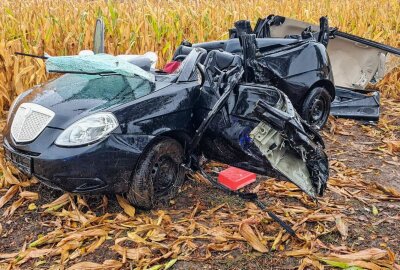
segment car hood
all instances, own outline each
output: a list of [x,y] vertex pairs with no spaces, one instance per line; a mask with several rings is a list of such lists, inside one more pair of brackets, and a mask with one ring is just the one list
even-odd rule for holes
[[130,77],[118,75],[110,75],[104,76],[98,75],[76,74],[66,74],[56,79],[35,87],[27,91],[18,101],[10,115],[14,115],[19,106],[23,103],[34,103],[40,105],[49,109],[56,114],[48,126],[58,128],[64,129],[77,120],[95,112],[102,111],[112,111],[112,107],[131,101],[148,94],[154,89],[154,84],[140,77]]

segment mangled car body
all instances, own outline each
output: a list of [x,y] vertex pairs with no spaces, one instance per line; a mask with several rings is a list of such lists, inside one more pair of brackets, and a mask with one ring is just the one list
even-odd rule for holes
[[[396,56],[400,56],[399,49],[346,33],[342,32],[329,26],[327,17],[320,17],[320,26],[276,15],[270,15],[263,19],[259,19],[253,30],[249,21],[239,21],[235,23],[235,28],[229,30],[229,40],[198,43],[190,46],[203,48],[207,50],[221,50],[236,54],[243,54],[238,38],[239,33],[255,34],[257,41],[258,50],[257,60],[252,63],[257,66],[252,79],[256,83],[272,85],[278,88],[288,95],[297,110],[304,120],[318,129],[326,123],[329,113],[335,116],[371,121],[379,120],[380,103],[380,96],[378,91],[364,89],[370,84],[378,82],[385,74],[386,55],[390,53]],[[185,50],[178,51],[174,58],[179,58]]]
[[[331,102],[335,96],[335,85],[329,57],[327,53],[326,48],[321,41],[310,37],[301,40],[294,38],[270,38],[258,37],[250,28],[248,21],[240,21],[235,24],[236,28],[230,31],[230,39],[226,40],[206,42],[188,45],[197,48],[202,48],[208,51],[215,50],[219,50],[243,56],[244,58],[242,47],[238,37],[242,34],[254,34],[256,37],[256,42],[257,52],[252,59],[248,59],[247,65],[249,68],[245,70],[246,81],[264,85],[274,86],[283,91],[289,98],[301,117],[311,125],[318,129],[323,127],[327,120],[329,115]],[[181,49],[179,47],[173,58],[178,59],[188,51],[184,43]]]
[[[167,72],[155,70],[153,57],[128,55],[114,56],[104,54],[104,27],[99,20],[95,34],[94,53],[84,53],[77,56],[45,57],[47,71],[64,74],[58,78],[24,92],[12,104],[4,134],[5,157],[26,174],[34,176],[47,185],[70,192],[85,193],[111,192],[118,193],[127,193],[127,198],[135,205],[147,209],[153,207],[157,202],[174,196],[183,182],[187,171],[198,169],[201,156],[254,172],[291,181],[313,198],[323,194],[327,183],[329,172],[323,141],[314,128],[322,126],[326,120],[317,97],[310,101],[309,112],[316,122],[307,123],[298,114],[311,86],[325,89],[328,95],[323,95],[319,89],[316,97],[324,96],[324,108],[328,108],[336,94],[329,60],[324,43],[310,39],[301,41],[289,39],[261,40],[253,33],[249,33],[238,26],[237,38],[225,42],[205,43],[191,46],[181,45],[175,53],[173,60],[180,60],[175,70]],[[266,66],[275,65],[275,71],[281,72],[283,80],[278,80],[272,75],[265,74]],[[307,67],[306,59],[319,69]],[[319,83],[315,84],[314,80],[326,82],[325,88]],[[276,87],[285,88],[286,94]]]

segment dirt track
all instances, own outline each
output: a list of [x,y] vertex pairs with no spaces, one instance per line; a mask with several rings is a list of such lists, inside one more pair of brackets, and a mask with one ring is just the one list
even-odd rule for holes
[[[327,192],[317,206],[292,185],[272,180],[252,185],[270,209],[295,227],[298,238],[290,237],[264,213],[250,203],[246,204],[237,199],[198,181],[190,180],[185,183],[179,196],[168,206],[161,206],[161,210],[150,213],[137,211],[135,217],[130,219],[122,211],[114,196],[109,196],[108,204],[101,196],[68,200],[60,208],[45,212],[45,208],[40,207],[53,201],[64,194],[49,189],[38,183],[18,189],[39,193],[39,200],[24,198],[14,213],[10,216],[10,206],[20,198],[17,194],[0,209],[0,270],[9,263],[16,265],[22,261],[21,269],[57,267],[62,270],[61,261],[67,266],[83,261],[102,263],[106,260],[113,259],[116,266],[120,266],[117,261],[123,262],[122,269],[146,266],[153,259],[158,259],[151,264],[175,263],[171,258],[178,258],[172,269],[295,269],[300,265],[320,268],[326,257],[336,254],[351,254],[357,251],[375,248],[385,252],[387,248],[392,251],[378,258],[362,259],[363,262],[384,266],[389,263],[394,268],[392,255],[396,255],[395,261],[399,264],[400,248],[400,157],[400,106],[398,102],[385,100],[381,120],[378,125],[365,125],[351,120],[331,119],[328,125],[322,132],[326,143],[331,166],[331,176]],[[115,240],[123,237],[142,224],[152,224],[161,219],[158,225],[163,232],[158,232],[157,240],[148,235],[141,235],[150,244],[136,240],[116,246]],[[102,228],[107,236],[100,242],[101,236],[74,238],[74,246],[70,246],[66,253],[55,251],[65,243],[62,239],[72,234],[85,231],[92,227]],[[37,256],[21,252],[17,260],[14,253],[27,249],[30,243],[57,230],[61,230],[60,237],[36,246],[49,251]],[[265,253],[256,252],[243,233],[243,224],[247,224],[269,251]],[[132,249],[149,246],[152,251],[135,260],[128,256],[125,248]],[[88,245],[97,241],[100,245],[89,252]],[[3,187],[0,191],[0,198],[11,188]],[[28,205],[33,202],[38,208],[28,211]],[[135,225],[124,227],[120,225],[130,221]],[[113,215],[99,218],[107,212]],[[112,220],[113,226],[102,219]],[[164,247],[157,246],[153,242],[162,243]],[[7,259],[5,254],[12,254]]]

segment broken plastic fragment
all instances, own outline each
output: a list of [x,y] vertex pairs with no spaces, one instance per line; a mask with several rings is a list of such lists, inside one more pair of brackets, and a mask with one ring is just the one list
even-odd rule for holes
[[272,167],[278,171],[309,195],[314,198],[316,197],[315,189],[312,183],[308,169],[305,162],[299,157],[289,151],[287,146],[285,146],[282,135],[277,131],[273,129],[268,125],[262,122],[260,122],[253,130],[250,135],[253,141],[270,163]]

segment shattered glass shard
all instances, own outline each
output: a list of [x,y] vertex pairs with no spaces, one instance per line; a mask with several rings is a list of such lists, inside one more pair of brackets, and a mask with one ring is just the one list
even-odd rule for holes
[[129,77],[133,77],[138,76],[151,82],[155,81],[154,75],[127,61],[108,54],[96,54],[94,55],[85,55],[81,56],[77,55],[73,56],[65,56],[49,57],[46,61],[46,69],[48,72],[71,73],[102,74],[117,74]]

